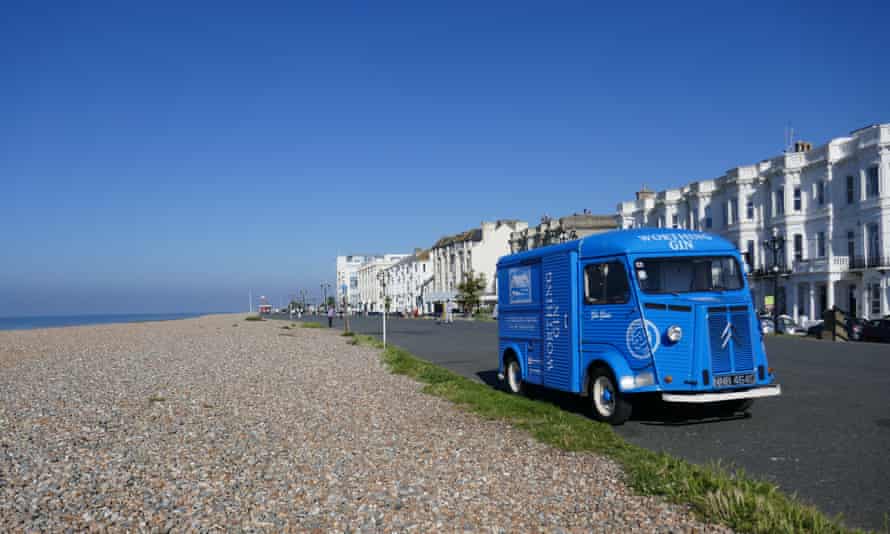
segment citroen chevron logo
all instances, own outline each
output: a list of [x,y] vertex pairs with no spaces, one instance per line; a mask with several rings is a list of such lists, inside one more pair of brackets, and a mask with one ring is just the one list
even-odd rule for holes
[[729,342],[734,336],[734,327],[731,322],[727,322],[726,326],[723,331],[721,335],[722,344],[720,349],[725,349]]

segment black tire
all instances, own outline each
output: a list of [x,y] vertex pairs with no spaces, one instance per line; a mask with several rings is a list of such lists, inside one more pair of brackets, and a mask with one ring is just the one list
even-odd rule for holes
[[731,415],[742,412],[746,412],[750,409],[754,402],[754,399],[738,399],[736,400],[724,401],[720,403],[721,405],[721,411]]
[[508,392],[518,395],[524,395],[528,393],[528,388],[526,384],[522,379],[521,367],[518,361],[515,357],[511,356],[505,360],[504,376],[505,374],[505,386]]
[[617,426],[622,424],[630,418],[632,411],[632,405],[619,390],[612,374],[608,369],[598,367],[593,369],[589,381],[588,392],[591,414],[594,419]]

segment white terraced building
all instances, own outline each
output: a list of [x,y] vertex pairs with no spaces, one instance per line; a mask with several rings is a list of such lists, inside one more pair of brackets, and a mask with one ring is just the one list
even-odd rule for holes
[[865,319],[890,315],[890,202],[890,124],[876,124],[855,131],[814,149],[807,143],[796,143],[794,149],[756,164],[737,167],[718,178],[694,182],[680,188],[656,192],[641,190],[634,201],[623,202],[617,208],[622,227],[663,227],[686,228],[716,233],[734,242],[748,259],[752,288],[758,307],[764,307],[764,296],[772,294],[773,280],[766,269],[772,266],[772,258],[763,245],[775,231],[784,238],[785,248],[780,252],[782,271],[776,298],[780,313],[788,313],[798,320],[821,317],[821,311],[835,306]]
[[433,277],[429,251],[424,251],[420,249],[416,249],[413,255],[404,258],[387,269],[387,285],[386,292],[391,298],[391,311],[412,314],[416,311],[420,313],[432,313],[431,304],[424,301]]
[[439,239],[430,250],[433,274],[432,290],[429,295],[429,302],[440,305],[456,299],[458,286],[463,280],[465,275],[477,276],[482,273],[485,277],[486,286],[480,299],[484,304],[493,304],[497,302],[496,265],[500,257],[511,253],[510,238],[513,232],[524,230],[529,226],[526,222],[514,220],[499,220],[495,222],[482,222],[480,227]]
[[354,310],[365,312],[380,312],[384,310],[384,298],[381,277],[384,272],[392,266],[410,255],[406,254],[383,254],[385,255],[371,257],[357,269],[358,291],[358,303]]
[[358,278],[358,270],[361,266],[375,258],[382,258],[382,255],[345,255],[336,257],[336,281],[337,307],[341,306],[345,298],[347,301],[349,309],[356,310],[360,301]]

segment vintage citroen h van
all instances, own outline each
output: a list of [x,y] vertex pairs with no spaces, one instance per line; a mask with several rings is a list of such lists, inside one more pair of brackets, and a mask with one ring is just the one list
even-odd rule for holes
[[621,424],[631,415],[633,394],[654,393],[669,403],[717,403],[728,411],[745,411],[756,398],[780,395],[767,357],[740,255],[731,243],[712,234],[674,229],[634,229],[593,235],[582,239],[502,257],[497,270],[499,321],[499,375],[511,392],[521,393],[528,383],[589,396],[593,417],[614,424]]

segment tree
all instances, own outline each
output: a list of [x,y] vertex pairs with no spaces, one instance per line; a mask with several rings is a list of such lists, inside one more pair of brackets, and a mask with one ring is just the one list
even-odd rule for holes
[[471,273],[465,273],[463,280],[457,287],[458,292],[456,300],[461,303],[465,310],[472,313],[479,305],[481,295],[487,285],[484,273],[480,273],[479,275],[474,277]]
[[327,299],[327,305],[330,309],[331,308],[335,307],[335,303],[336,303],[335,297],[331,296],[330,295]]

